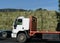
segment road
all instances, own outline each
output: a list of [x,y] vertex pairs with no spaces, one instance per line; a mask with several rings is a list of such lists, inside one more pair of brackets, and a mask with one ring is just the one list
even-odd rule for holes
[[[0,43],[20,43],[15,40],[17,39],[13,39],[9,38],[11,39],[1,40],[0,39]],[[41,41],[36,39],[32,39],[25,42],[28,43],[44,43],[46,42],[41,42]]]
[[[57,42],[47,42],[36,39],[32,39],[25,42],[28,43],[59,43]],[[15,40],[17,39],[13,39],[9,38],[11,39],[1,40],[0,39],[0,43],[20,43]]]

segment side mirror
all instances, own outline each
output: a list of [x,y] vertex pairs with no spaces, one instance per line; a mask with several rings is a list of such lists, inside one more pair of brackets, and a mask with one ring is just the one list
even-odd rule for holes
[[18,25],[13,23],[14,30],[15,29],[16,29],[17,26]]
[[17,25],[15,23],[14,28],[15,30],[17,26]]

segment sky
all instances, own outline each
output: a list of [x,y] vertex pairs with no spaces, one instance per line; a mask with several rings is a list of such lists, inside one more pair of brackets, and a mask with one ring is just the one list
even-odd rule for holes
[[0,0],[0,9],[5,8],[10,8],[23,9],[28,9],[26,10],[30,9],[34,10],[40,8],[51,10],[58,10],[58,0]]

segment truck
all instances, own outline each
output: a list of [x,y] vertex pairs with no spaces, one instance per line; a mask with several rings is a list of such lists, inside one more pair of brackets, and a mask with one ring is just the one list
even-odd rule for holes
[[[29,39],[33,37],[36,37],[42,40],[59,40],[60,38],[60,31],[41,31],[37,30],[37,18],[33,16],[31,16],[28,18],[26,18],[22,16],[23,17],[17,17],[13,23],[13,27],[12,25],[13,28],[11,33],[10,31],[11,38],[16,38],[18,42],[19,41],[21,43],[23,43],[27,41]],[[8,32],[7,31],[7,33],[8,33]],[[4,34],[3,33],[3,35],[4,35]]]

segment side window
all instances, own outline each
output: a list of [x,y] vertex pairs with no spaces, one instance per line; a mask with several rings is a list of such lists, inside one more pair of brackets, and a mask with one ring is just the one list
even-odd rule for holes
[[22,25],[22,19],[18,19],[17,21],[17,25]]

